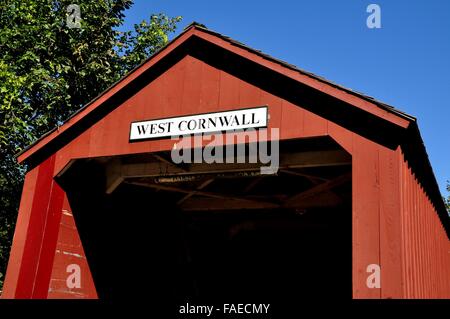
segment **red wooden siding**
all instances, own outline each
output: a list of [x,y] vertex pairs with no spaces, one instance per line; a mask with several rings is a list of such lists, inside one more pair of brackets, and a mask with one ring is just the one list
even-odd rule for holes
[[366,270],[368,265],[372,264],[376,264],[380,265],[380,240],[379,235],[380,188],[379,169],[378,146],[372,142],[366,140],[362,138],[354,137],[353,142],[352,164],[353,216],[353,278],[354,296],[361,298],[380,298],[380,289],[369,289],[366,284],[366,280],[368,276]]
[[[47,298],[52,299],[70,299],[75,298],[80,299],[85,298],[94,299],[98,297],[85,255],[84,251],[75,223],[70,207],[66,198],[65,198],[63,207],[56,248],[53,252],[54,256],[54,261],[52,267],[51,280],[49,285]],[[68,276],[67,267],[72,264],[80,265],[81,288],[68,288],[66,282]]]
[[[269,128],[279,128],[281,139],[303,138],[329,135],[352,155],[353,210],[352,214],[353,298],[450,298],[450,243],[434,208],[410,170],[400,149],[392,150],[365,138],[302,107],[270,93],[195,58],[187,55],[119,106],[79,135],[27,174],[3,294],[3,298],[95,298],[96,294],[88,266],[64,192],[53,179],[71,160],[79,158],[145,153],[171,149],[175,140],[155,140],[129,144],[129,126],[132,121],[268,105],[270,117]],[[336,97],[403,127],[407,127],[408,121],[379,108],[374,105],[298,72],[284,67],[208,34],[193,29],[176,40],[175,46],[189,35],[195,34],[283,74]],[[66,268],[69,263],[79,263],[82,269],[82,290],[71,290],[63,287],[67,277]],[[381,289],[367,288],[367,267],[371,264],[381,265]],[[84,110],[68,122],[69,126],[89,111]],[[111,91],[94,103],[105,102]],[[154,61],[150,60],[143,67],[150,67]],[[45,138],[40,145],[49,140]]]
[[[285,76],[307,85],[310,87],[321,91],[348,103],[355,107],[380,117],[404,128],[408,126],[408,120],[398,116],[356,95],[337,88],[307,73],[292,69],[271,60],[258,55],[248,49],[243,48],[213,34],[195,26],[191,26],[169,45],[148,60],[139,68],[125,77],[118,83],[87,107],[83,109],[72,118],[63,126],[57,131],[53,132],[39,141],[31,148],[20,155],[18,159],[20,163],[58,135],[71,127],[87,114],[111,97],[148,69],[163,59],[172,52],[182,43],[186,41],[190,38],[197,37],[212,43],[227,51],[232,52],[253,61],[266,68],[282,74]],[[185,91],[193,81],[200,81],[202,73],[198,71],[195,73],[189,73],[193,76],[185,78],[183,85]],[[198,61],[192,60],[188,63],[190,70],[194,69]],[[239,92],[239,99],[245,98]],[[196,93],[193,90],[194,98]]]
[[441,222],[437,214],[435,209],[430,202],[416,178],[401,154],[399,159],[401,188],[401,216],[402,234],[401,241],[403,248],[402,259],[403,257],[403,282],[404,280],[403,294],[405,298],[450,298],[450,243],[445,233]]
[[400,216],[401,212],[400,199],[399,165],[398,160],[400,152],[398,151],[394,152],[383,147],[379,147],[379,176],[380,190],[379,194],[380,210],[380,226],[379,230],[380,236],[380,262],[382,275],[381,290],[381,298],[401,298],[403,290],[402,269],[401,230],[401,220]]
[[[5,286],[3,297],[28,298],[44,298],[47,294],[48,286],[58,230],[64,192],[53,179],[55,156],[51,156],[39,166],[37,175],[34,179],[34,169],[26,179],[24,187],[26,197],[29,189],[34,195],[32,205],[28,203],[27,198],[24,197],[21,199],[28,211],[24,213],[18,220],[18,230],[21,230],[13,240],[13,249],[11,258],[12,267],[16,269],[11,276],[15,277],[16,281],[7,277],[8,282]],[[19,243],[16,250],[16,242]]]

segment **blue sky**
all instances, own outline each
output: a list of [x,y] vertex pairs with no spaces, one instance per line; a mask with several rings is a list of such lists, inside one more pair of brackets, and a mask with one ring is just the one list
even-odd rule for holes
[[[342,85],[374,97],[416,117],[437,179],[442,193],[446,195],[445,186],[450,177],[450,135],[449,131],[450,109],[450,0],[397,0],[393,1],[359,0],[342,1],[328,0],[257,1],[251,0],[206,1],[202,0],[135,0],[134,6],[126,12],[125,24],[122,29],[132,28],[133,24],[149,18],[151,14],[161,12],[171,16],[181,15],[183,19],[176,34],[193,21],[203,23],[209,28],[238,40],[250,46]],[[381,29],[369,29],[366,25],[367,14],[366,9],[371,2],[381,6]]]

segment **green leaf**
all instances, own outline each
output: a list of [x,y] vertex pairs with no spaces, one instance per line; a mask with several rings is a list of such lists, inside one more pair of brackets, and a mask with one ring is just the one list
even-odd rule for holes
[[143,22],[132,30],[120,32],[114,29],[124,23],[124,11],[132,6],[132,0],[80,0],[76,2],[81,7],[82,29],[71,29],[66,26],[66,7],[72,1],[0,0],[0,279],[5,270],[19,203],[25,167],[17,165],[13,155],[55,126],[92,99],[166,43],[169,35],[175,30],[180,17],[170,18],[163,14],[158,14]]

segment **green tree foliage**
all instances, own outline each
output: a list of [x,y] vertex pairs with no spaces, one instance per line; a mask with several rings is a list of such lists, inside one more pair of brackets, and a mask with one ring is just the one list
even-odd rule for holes
[[[125,74],[167,43],[169,34],[173,32],[181,17],[170,18],[163,14],[149,15],[149,19],[135,25],[133,30],[125,32],[118,31],[124,20],[124,12],[134,4],[132,0],[61,0],[0,0],[0,290],[9,253],[18,207],[25,168],[17,165],[14,156],[18,152],[48,130],[62,123],[72,113],[88,102]],[[81,23],[81,28],[70,28],[67,22],[67,7],[73,3],[79,4]]]

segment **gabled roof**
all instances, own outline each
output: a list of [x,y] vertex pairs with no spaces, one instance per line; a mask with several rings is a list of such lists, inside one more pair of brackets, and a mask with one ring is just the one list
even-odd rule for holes
[[283,61],[274,58],[270,56],[223,35],[208,29],[202,25],[194,22],[184,29],[183,32],[171,41],[164,47],[146,60],[130,72],[120,80],[112,85],[97,97],[76,112],[61,125],[48,132],[32,144],[16,155],[20,163],[26,160],[34,154],[44,148],[52,140],[56,138],[65,131],[78,123],[81,119],[117,93],[134,80],[189,39],[193,37],[199,37],[223,48],[223,49],[230,50],[263,65],[303,83],[311,87],[322,91],[344,101],[404,128],[408,127],[409,123],[416,120],[412,116],[400,111],[385,103],[378,101],[371,97],[336,84],[314,74],[300,69]]
[[[378,125],[388,123],[391,130],[384,134],[396,141],[390,145],[396,147],[401,144],[406,157],[414,167],[417,177],[432,200],[440,216],[442,221],[449,220],[443,201],[416,122],[415,118],[371,97],[344,87],[270,56],[223,35],[208,29],[204,26],[194,22],[184,29],[183,32],[121,79],[110,87],[89,103],[73,114],[63,125],[53,129],[44,135],[17,155],[18,162],[31,162],[35,165],[50,154],[72,140],[85,129],[82,122],[89,117],[97,118],[100,108],[113,98],[122,94],[147,71],[161,62],[167,60],[185,47],[195,48],[200,43],[207,44],[211,48],[242,60],[249,61],[259,67],[279,75],[293,83],[298,83],[322,95],[315,95],[314,99],[325,96],[331,97],[342,105],[349,105],[348,112],[355,110],[355,114],[367,114],[371,116],[375,130],[370,133],[374,136],[383,130]],[[450,234],[450,222],[443,222],[448,234]],[[200,52],[204,57],[210,53]],[[345,123],[351,123],[353,119],[348,119]],[[348,114],[343,115],[337,115],[345,118]]]

